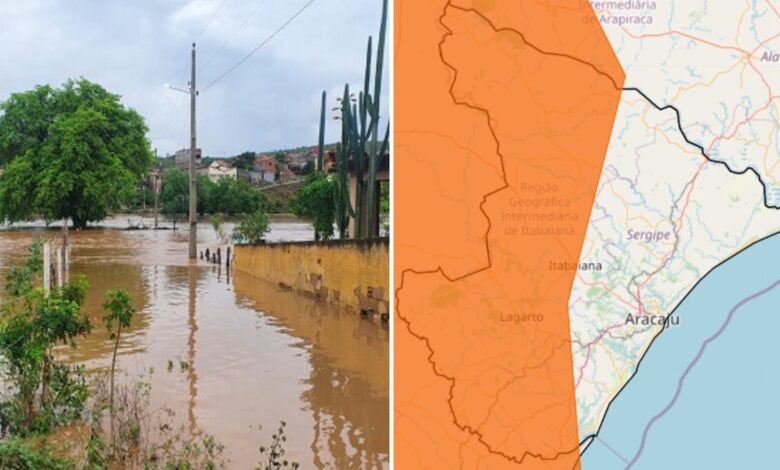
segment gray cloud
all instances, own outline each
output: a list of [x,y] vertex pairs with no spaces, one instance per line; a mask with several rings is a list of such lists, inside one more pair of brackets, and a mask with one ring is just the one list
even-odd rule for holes
[[[193,40],[213,16],[222,0],[140,0],[136,1],[56,0],[0,0],[0,61],[3,65],[0,81],[0,101],[12,94],[45,83],[59,85],[68,79],[84,76],[123,96],[123,103],[138,110],[146,119],[152,144],[163,155],[187,145],[189,97],[162,87],[165,82],[185,88],[189,77],[189,49]],[[378,34],[381,0],[317,0],[301,16],[239,68],[200,95],[198,105],[199,144],[206,155],[229,156],[247,150],[263,150],[313,144],[317,140],[320,93],[327,89],[331,106],[347,80],[353,87],[362,82],[367,36]],[[198,84],[201,89],[242,58],[303,5],[306,0],[226,0],[217,15],[198,39]],[[387,59],[383,95],[383,115],[389,114]],[[338,122],[329,120],[327,141],[334,141],[338,135]],[[238,27],[255,10],[245,27],[236,33]]]

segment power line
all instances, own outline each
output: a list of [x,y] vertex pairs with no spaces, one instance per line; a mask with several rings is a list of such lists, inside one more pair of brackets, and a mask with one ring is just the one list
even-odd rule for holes
[[212,54],[210,56],[208,60],[204,62],[203,68],[205,69],[217,56],[235,37],[246,25],[249,21],[259,10],[268,0],[261,0],[255,8],[243,21],[233,32],[228,39],[226,39],[216,51]]
[[217,16],[227,0],[222,0],[222,1],[215,10],[213,14],[204,26],[196,36],[194,42],[196,42],[199,38],[206,30]]
[[309,0],[294,14],[270,35],[244,57],[218,77],[203,88],[201,91],[204,91],[211,87],[236,69],[270,41],[305,11],[316,0]]
[[[197,42],[200,37],[208,28],[218,15],[227,0],[222,0],[216,8],[211,16],[195,37],[193,43]],[[174,122],[174,115],[177,122],[182,115],[182,111],[181,100],[178,100],[176,104],[175,111],[173,108],[172,110],[169,121],[167,126],[169,131]],[[182,126],[177,141],[175,150],[178,150],[182,140],[186,122],[185,118],[182,122]],[[185,62],[185,67],[184,80],[181,81],[186,81],[186,75],[188,71],[188,66]],[[183,117],[187,116],[186,112]],[[263,0],[264,3],[267,0]]]

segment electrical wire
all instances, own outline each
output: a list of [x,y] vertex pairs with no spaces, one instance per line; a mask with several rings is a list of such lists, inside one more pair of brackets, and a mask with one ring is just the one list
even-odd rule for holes
[[200,37],[206,30],[214,20],[217,16],[227,0],[222,0],[222,1],[215,10],[213,14],[204,26],[196,36],[193,42],[197,42],[197,41]]
[[259,50],[269,42],[306,10],[307,8],[313,4],[315,0],[309,0],[294,14],[256,47],[245,56],[219,76],[204,87],[201,92],[205,91],[212,86],[224,78],[240,66]]
[[235,37],[248,23],[250,19],[254,16],[265,3],[267,3],[267,0],[261,0],[255,8],[243,21],[233,32],[209,58],[204,62],[203,69],[207,68],[208,66],[219,54]]

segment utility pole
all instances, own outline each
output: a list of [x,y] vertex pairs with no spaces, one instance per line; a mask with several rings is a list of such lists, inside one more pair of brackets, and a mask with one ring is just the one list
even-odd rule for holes
[[189,189],[189,221],[190,225],[189,234],[189,259],[196,259],[197,253],[197,203],[196,180],[196,154],[197,150],[196,129],[196,99],[197,95],[196,82],[196,56],[195,43],[192,44],[190,92],[191,114],[191,140],[190,144]]
[[154,177],[154,229],[156,230],[158,229],[159,211],[159,205],[160,181],[160,175],[156,173]]

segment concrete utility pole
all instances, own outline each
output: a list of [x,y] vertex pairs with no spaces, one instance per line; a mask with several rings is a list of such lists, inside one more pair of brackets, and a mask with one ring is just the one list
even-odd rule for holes
[[189,259],[196,259],[197,253],[197,203],[196,180],[196,154],[197,150],[196,129],[196,100],[197,96],[196,81],[196,56],[195,43],[192,43],[192,49],[190,91],[191,113],[191,128],[190,159],[189,174],[190,178],[189,185]]
[[[154,229],[157,230],[158,228],[158,218],[159,204],[158,206],[160,187],[160,170],[158,166],[154,172],[153,186],[154,198]],[[158,162],[158,153],[155,147],[155,162]]]

